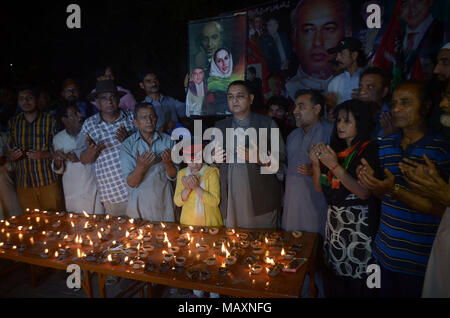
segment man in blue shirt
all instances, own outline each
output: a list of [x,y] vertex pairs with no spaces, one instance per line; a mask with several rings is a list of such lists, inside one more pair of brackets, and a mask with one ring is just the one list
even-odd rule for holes
[[400,129],[399,133],[383,138],[380,144],[379,157],[381,168],[384,168],[385,180],[379,180],[374,177],[374,169],[378,167],[370,167],[366,160],[362,161],[362,166],[358,167],[358,180],[382,200],[380,224],[373,247],[373,255],[380,265],[381,269],[381,283],[380,296],[387,297],[420,297],[423,285],[425,272],[432,245],[445,207],[413,192],[400,171],[399,164],[405,158],[424,164],[424,154],[435,164],[439,173],[444,180],[448,179],[450,169],[450,145],[443,137],[427,128],[426,120],[431,104],[428,100],[422,83],[411,81],[407,81],[398,86],[393,94],[392,103],[392,114],[394,125]]
[[171,131],[175,128],[179,118],[186,117],[186,104],[171,97],[161,94],[159,78],[155,72],[150,70],[151,71],[145,71],[141,74],[139,86],[143,89],[146,95],[145,102],[152,104],[157,115],[158,119],[156,126],[157,131],[167,132]]
[[121,144],[120,158],[122,173],[128,188],[128,200],[127,215],[151,221],[158,221],[175,222],[173,195],[174,195],[173,188],[169,181],[175,181],[177,170],[171,159],[171,151],[175,144],[169,135],[156,130],[157,117],[154,108],[151,104],[144,102],[136,106],[135,113],[134,124],[138,130]]

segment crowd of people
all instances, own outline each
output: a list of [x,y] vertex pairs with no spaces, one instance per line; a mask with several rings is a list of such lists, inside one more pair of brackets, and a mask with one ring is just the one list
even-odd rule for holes
[[[3,218],[22,213],[26,208],[128,216],[153,221],[178,222],[189,225],[255,229],[277,229],[320,233],[324,268],[317,271],[317,282],[321,295],[328,297],[450,297],[450,215],[449,208],[450,147],[448,131],[450,127],[450,42],[438,54],[435,74],[441,85],[430,87],[427,83],[407,80],[391,89],[389,76],[377,67],[367,66],[358,54],[361,45],[354,38],[344,38],[331,52],[336,54],[341,73],[334,77],[326,92],[308,89],[296,90],[291,111],[288,100],[282,96],[272,96],[267,103],[267,116],[251,111],[255,96],[248,81],[234,81],[227,88],[227,104],[232,115],[214,123],[225,139],[223,145],[227,145],[227,129],[280,129],[277,149],[270,149],[270,157],[278,157],[279,169],[274,174],[261,174],[261,168],[271,164],[261,160],[251,161],[248,142],[245,147],[234,141],[234,150],[216,146],[210,165],[203,158],[204,141],[192,138],[191,146],[182,149],[186,164],[175,163],[172,154],[176,142],[169,134],[186,114],[185,103],[160,93],[158,75],[152,69],[141,73],[138,86],[146,93],[141,103],[126,89],[116,86],[111,67],[102,68],[96,75],[97,83],[85,102],[80,98],[78,85],[70,78],[63,83],[60,102],[54,109],[39,107],[40,93],[32,86],[24,85],[17,88],[17,99],[3,97],[0,148],[0,211]],[[366,283],[367,267],[376,263],[381,271],[381,284],[378,289],[369,289]],[[440,113],[440,126],[430,125],[432,114]]]

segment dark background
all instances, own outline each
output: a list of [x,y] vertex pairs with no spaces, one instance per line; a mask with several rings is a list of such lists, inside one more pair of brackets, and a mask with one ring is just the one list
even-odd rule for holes
[[[138,71],[148,67],[155,67],[160,70],[162,92],[184,101],[183,79],[188,70],[188,21],[216,17],[226,12],[242,9],[268,2],[263,0],[149,0],[117,1],[46,1],[24,2],[15,0],[2,3],[0,12],[1,46],[1,86],[14,86],[24,82],[48,86],[53,92],[58,93],[63,79],[71,77],[80,82],[82,93],[87,94],[95,85],[94,70],[99,66],[109,64],[113,66],[117,83],[139,95],[138,82]],[[65,11],[70,3],[78,4],[81,8],[81,29],[68,29],[66,25],[67,16],[71,15]]]

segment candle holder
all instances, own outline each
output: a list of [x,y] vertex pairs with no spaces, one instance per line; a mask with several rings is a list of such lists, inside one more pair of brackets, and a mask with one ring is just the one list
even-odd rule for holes
[[239,246],[240,244],[240,247],[245,249],[249,247],[250,246],[250,242],[245,240],[241,240]]
[[248,236],[248,234],[246,233],[238,233],[237,236],[240,240],[247,240]]
[[144,270],[145,268],[145,262],[141,260],[136,260],[132,265],[133,269],[140,270]]
[[201,280],[205,281],[210,279],[212,275],[212,273],[208,271],[200,271],[199,275]]
[[168,253],[164,255],[164,260],[165,262],[169,262],[173,260],[174,256],[173,254],[169,253]]
[[195,269],[191,269],[187,271],[186,270],[186,274],[189,279],[194,280],[198,278],[199,276],[199,270]]
[[293,233],[292,231],[292,236],[297,239],[302,237],[303,235],[303,233],[299,231],[294,231]]
[[236,264],[237,260],[238,259],[234,256],[229,256],[227,257],[226,257],[225,261],[227,265],[232,265]]
[[155,247],[153,245],[146,243],[144,243],[143,248],[143,250],[149,253],[153,251]]
[[219,230],[219,228],[208,228],[208,233],[212,235],[214,235],[218,234]]
[[228,229],[225,231],[226,235],[230,236],[235,235],[235,230],[233,229]]
[[284,259],[287,260],[291,260],[296,256],[296,252],[291,250],[292,251],[288,251],[284,256]]
[[178,253],[180,250],[180,248],[176,246],[172,247],[169,248],[169,253],[174,254]]
[[218,273],[220,277],[222,277],[227,276],[229,271],[230,270],[226,267],[222,266],[220,268],[219,266]]
[[0,243],[0,248],[4,250],[7,250],[11,249],[12,245],[8,242],[4,243]]
[[251,242],[251,247],[255,249],[258,248],[260,248],[262,246],[262,242],[257,240]]
[[278,276],[281,272],[283,268],[283,265],[281,264],[276,264],[268,268],[268,274],[270,277],[274,277]]
[[265,249],[261,247],[257,247],[253,249],[253,253],[257,255],[260,255],[264,254],[265,250]]
[[171,264],[163,261],[160,265],[159,271],[161,272],[159,273],[165,273],[169,271],[171,267]]
[[250,269],[251,274],[254,275],[260,274],[263,268],[261,265],[253,265],[255,266],[251,266]]
[[186,258],[184,257],[175,257],[175,262],[177,265],[181,265],[185,264],[186,260]]
[[207,258],[204,262],[209,266],[212,266],[216,264],[217,260],[215,257],[211,257]]
[[49,251],[50,250],[46,249],[44,251],[40,253],[41,258],[47,259],[48,257],[49,259]]
[[208,246],[206,245],[201,245],[198,247],[198,251],[201,253],[207,252],[208,250]]
[[182,247],[184,247],[188,245],[190,241],[184,236],[180,236],[177,240],[177,244]]

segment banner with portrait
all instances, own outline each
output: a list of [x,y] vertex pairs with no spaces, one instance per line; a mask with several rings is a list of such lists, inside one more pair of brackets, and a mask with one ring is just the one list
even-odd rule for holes
[[234,14],[227,16],[206,20],[189,22],[189,51],[190,79],[187,91],[186,106],[191,116],[218,116],[230,114],[227,101],[227,92],[228,86],[232,81],[245,80],[247,41],[247,16],[243,14]]
[[[282,95],[294,101],[296,92],[300,89],[316,89],[326,93],[329,81],[340,70],[334,55],[327,52],[330,48],[336,47],[342,38],[351,36],[359,39],[362,43],[367,62],[381,67],[389,74],[401,74],[403,79],[429,79],[432,75],[435,58],[441,46],[449,40],[450,31],[448,17],[450,2],[443,0],[400,0],[396,1],[384,0],[282,0],[238,11],[247,13],[249,22],[247,78],[254,89],[255,99],[259,99],[261,105],[274,95]],[[369,28],[367,22],[372,12],[367,10],[369,5],[375,5],[380,8],[381,22],[380,28]],[[397,51],[394,50],[395,43],[399,43]],[[416,37],[407,43],[411,35]]]

